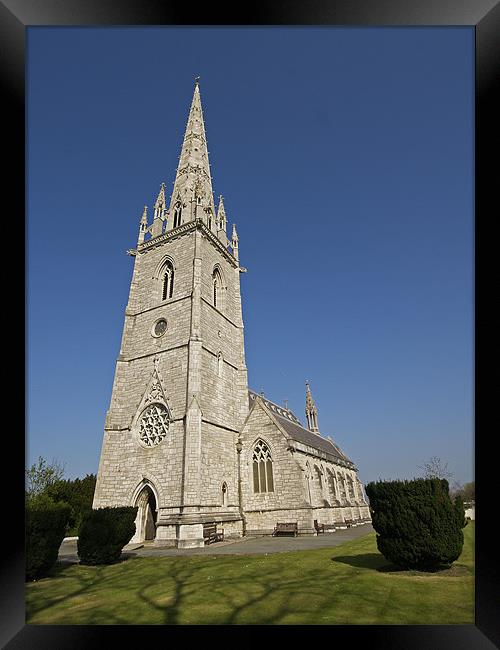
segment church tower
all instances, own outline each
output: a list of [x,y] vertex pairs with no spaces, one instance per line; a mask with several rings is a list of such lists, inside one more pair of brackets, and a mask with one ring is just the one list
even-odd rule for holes
[[93,507],[128,505],[138,506],[135,541],[153,539],[162,544],[183,547],[203,546],[203,523],[220,522],[227,536],[240,536],[242,528],[238,497],[238,461],[236,447],[239,432],[248,413],[248,392],[241,302],[238,236],[233,226],[231,241],[227,235],[227,216],[222,196],[215,207],[199,85],[197,78],[171,197],[167,196],[165,184],[161,184],[149,224],[147,205],[140,219],[137,247],[128,251],[135,260],[110,405],[106,420]]

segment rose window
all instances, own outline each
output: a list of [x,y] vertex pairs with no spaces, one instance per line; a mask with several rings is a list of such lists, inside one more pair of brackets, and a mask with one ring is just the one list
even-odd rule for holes
[[162,404],[153,404],[146,408],[140,419],[139,426],[139,437],[142,443],[149,447],[157,446],[164,438],[168,432],[169,422],[168,411]]

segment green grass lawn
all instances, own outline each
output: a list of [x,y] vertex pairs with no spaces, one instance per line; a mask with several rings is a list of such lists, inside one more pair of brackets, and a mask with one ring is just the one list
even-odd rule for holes
[[75,565],[55,568],[51,576],[26,585],[27,624],[375,624],[472,624],[474,601],[474,523],[470,522],[464,530],[465,541],[463,553],[451,569],[435,574],[396,570],[376,549],[375,532],[333,548],[252,556],[190,556],[147,558],[131,558],[112,566],[90,567]]

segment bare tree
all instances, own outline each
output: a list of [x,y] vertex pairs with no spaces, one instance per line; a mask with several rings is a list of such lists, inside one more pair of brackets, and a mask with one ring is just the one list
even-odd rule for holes
[[50,464],[40,455],[37,462],[33,464],[30,468],[26,470],[26,494],[29,499],[42,493],[51,485],[57,481],[62,479],[64,474],[64,466],[60,464],[57,460],[53,460]]
[[450,480],[453,476],[453,473],[448,470],[448,464],[442,462],[440,458],[433,456],[430,460],[426,462],[418,468],[423,470],[425,478],[434,478]]

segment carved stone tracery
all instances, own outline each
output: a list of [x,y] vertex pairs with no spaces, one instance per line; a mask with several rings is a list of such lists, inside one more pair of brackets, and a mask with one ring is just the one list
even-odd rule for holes
[[[145,409],[141,416],[139,423],[139,437],[143,444],[149,447],[156,446],[164,439],[168,432],[170,420],[166,407],[159,403],[153,403]],[[154,386],[153,386],[148,397],[149,398],[153,392]]]

